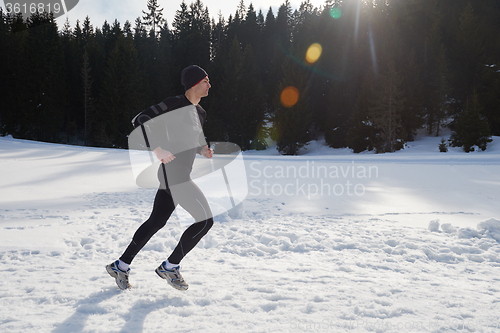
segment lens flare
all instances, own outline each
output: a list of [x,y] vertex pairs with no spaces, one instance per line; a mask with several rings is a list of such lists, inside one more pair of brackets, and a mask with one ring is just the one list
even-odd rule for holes
[[298,89],[293,86],[288,86],[282,91],[280,100],[283,106],[288,108],[294,106],[297,102],[299,98],[299,93]]
[[320,44],[316,43],[314,43],[307,50],[305,59],[308,64],[312,64],[316,62],[320,57],[322,53],[322,47]]
[[341,17],[342,13],[342,12],[339,8],[335,7],[333,8],[331,8],[330,12],[330,16],[335,19],[339,19]]

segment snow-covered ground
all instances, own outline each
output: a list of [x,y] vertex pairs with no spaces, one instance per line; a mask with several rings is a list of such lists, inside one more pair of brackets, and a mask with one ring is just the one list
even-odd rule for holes
[[500,189],[500,138],[496,136],[487,151],[466,154],[456,147],[445,153],[438,152],[439,138],[422,137],[395,154],[376,155],[372,153],[354,154],[347,150],[331,149],[317,142],[311,143],[301,156],[289,157],[278,156],[274,151],[250,152],[244,154],[249,195],[237,209],[217,217],[213,229],[182,262],[182,272],[191,288],[185,292],[176,291],[155,275],[154,270],[170,253],[189,221],[182,210],[156,235],[137,257],[132,266],[131,291],[120,291],[103,267],[120,256],[137,228],[149,215],[155,190],[136,188],[126,151],[57,145],[0,137],[0,332],[500,332],[500,211],[498,204]]

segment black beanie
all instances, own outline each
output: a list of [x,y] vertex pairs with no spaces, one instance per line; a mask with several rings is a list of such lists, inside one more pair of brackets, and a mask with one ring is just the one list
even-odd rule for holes
[[197,84],[206,77],[208,76],[208,75],[205,70],[204,70],[200,67],[196,65],[192,65],[187,67],[182,71],[181,76],[181,83],[185,88],[186,91]]

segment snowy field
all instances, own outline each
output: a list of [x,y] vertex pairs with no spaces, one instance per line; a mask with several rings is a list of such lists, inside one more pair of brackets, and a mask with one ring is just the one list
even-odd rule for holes
[[130,278],[133,290],[120,292],[103,267],[120,256],[137,228],[149,215],[155,190],[138,188],[133,179],[127,151],[67,146],[0,138],[0,332],[353,332],[500,332],[500,209],[498,203],[500,191],[500,138],[496,137],[487,151],[467,154],[454,148],[447,153],[438,153],[439,138],[422,137],[398,153],[378,155],[372,153],[352,154],[346,149],[335,150],[314,142],[301,156],[284,157],[271,150],[244,154],[249,192],[247,199],[236,209],[216,217],[213,229],[182,262],[182,272],[190,287],[186,292],[176,291],[153,271],[170,253],[190,219],[181,211],[155,236],[134,261]]

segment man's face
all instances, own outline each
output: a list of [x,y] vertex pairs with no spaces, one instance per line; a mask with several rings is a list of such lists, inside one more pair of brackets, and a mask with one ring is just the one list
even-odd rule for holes
[[208,76],[205,78],[192,88],[196,94],[196,95],[200,97],[204,97],[208,96],[208,93],[211,86],[209,80]]

